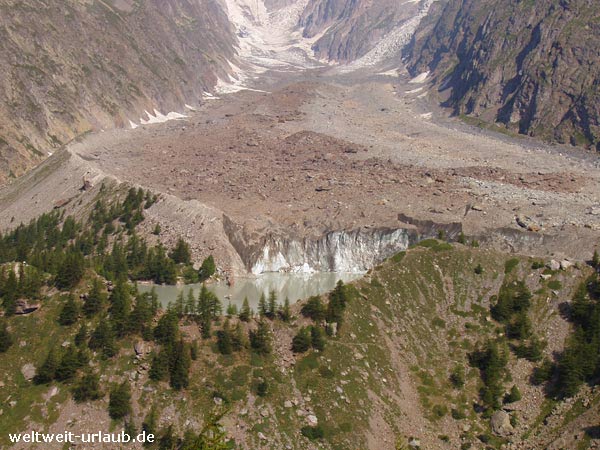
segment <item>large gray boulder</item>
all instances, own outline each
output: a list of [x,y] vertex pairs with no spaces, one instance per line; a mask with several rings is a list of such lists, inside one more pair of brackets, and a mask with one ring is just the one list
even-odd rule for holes
[[510,422],[510,416],[507,412],[503,411],[497,411],[491,418],[491,428],[493,433],[499,436],[506,436],[512,434],[513,428]]

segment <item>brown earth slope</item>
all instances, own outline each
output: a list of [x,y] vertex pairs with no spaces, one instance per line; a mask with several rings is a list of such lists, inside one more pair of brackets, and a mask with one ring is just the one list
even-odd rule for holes
[[183,110],[184,104],[197,105],[204,89],[214,86],[217,73],[226,67],[225,60],[231,57],[234,38],[231,34],[229,22],[222,8],[213,1],[178,0],[167,2],[155,0],[141,2],[132,0],[82,1],[0,0],[0,60],[4,63],[0,77],[0,184],[9,176],[18,176],[41,160],[50,152],[82,133],[118,126],[129,126],[130,119],[138,122],[145,109],[152,112],[155,108],[164,113]]

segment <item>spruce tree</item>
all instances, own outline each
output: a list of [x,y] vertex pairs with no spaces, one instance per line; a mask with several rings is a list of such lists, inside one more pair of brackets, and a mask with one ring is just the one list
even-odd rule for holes
[[77,321],[79,313],[79,307],[75,300],[75,298],[72,294],[70,294],[60,313],[58,319],[59,324],[63,326],[69,326],[73,324]]
[[308,299],[306,304],[301,308],[301,312],[303,316],[310,318],[316,322],[320,322],[325,319],[326,311],[324,306],[319,296],[313,296]]
[[269,313],[269,309],[267,303],[264,293],[261,293],[261,295],[259,299],[258,308],[258,312],[260,317],[262,318],[267,317]]
[[108,320],[104,317],[100,322],[96,329],[92,333],[88,345],[90,349],[100,351],[104,358],[110,358],[116,355],[117,351],[117,348],[114,330]]
[[189,246],[180,236],[175,247],[169,256],[177,264],[190,264],[191,258],[191,254]]
[[82,378],[76,384],[72,391],[74,400],[79,403],[97,400],[102,398],[98,375],[90,371],[84,374]]
[[311,340],[311,345],[314,349],[319,351],[323,351],[325,347],[325,339],[324,334],[321,328],[317,326],[312,326],[310,330]]
[[190,352],[189,349],[182,339],[174,345],[171,359],[170,376],[170,385],[174,390],[179,390],[187,388],[189,384],[189,372],[191,364]]
[[250,330],[249,336],[250,344],[252,348],[256,353],[265,355],[271,353],[271,334],[268,325],[263,320],[259,321],[259,322],[256,330]]
[[233,304],[230,302],[229,301],[226,311],[227,317],[231,318],[232,317],[238,315],[237,305]]
[[150,368],[149,372],[149,376],[151,380],[158,381],[166,381],[169,376],[169,365],[171,357],[170,355],[171,351],[171,346],[170,345],[163,347],[159,353],[153,357]]
[[214,259],[212,255],[210,255],[203,261],[201,267],[199,271],[199,278],[201,282],[206,281],[215,274],[216,270],[216,265]]
[[295,353],[303,353],[309,350],[311,346],[311,337],[309,331],[307,327],[302,327],[294,337],[292,341],[292,351]]
[[276,315],[277,311],[277,296],[274,290],[269,291],[268,306],[268,310],[266,314],[270,319],[274,319]]
[[[146,437],[150,434],[157,436],[157,429],[158,415],[155,406],[152,406],[150,410],[143,420],[141,428],[142,432],[145,432]],[[153,445],[147,442],[143,444],[146,447]]]
[[9,272],[5,283],[3,287],[3,297],[2,302],[5,313],[6,316],[10,316],[15,314],[16,308],[16,303],[18,292],[18,283],[16,275],[12,267]]
[[217,346],[220,353],[224,355],[228,355],[232,353],[233,349],[231,332],[230,327],[229,320],[227,319],[224,324],[222,330],[217,331]]
[[231,336],[232,344],[232,349],[235,351],[240,351],[248,346],[248,343],[240,322],[238,322]]
[[131,413],[131,389],[128,382],[124,380],[124,382],[114,387],[110,392],[108,409],[109,415],[113,420],[118,420],[123,418]]
[[115,333],[119,336],[123,336],[126,334],[129,315],[131,311],[131,296],[127,282],[123,279],[119,279],[115,285],[109,297],[111,320]]
[[193,291],[194,290],[190,288],[188,292],[187,299],[184,310],[184,312],[187,316],[191,316],[195,314],[196,310],[196,300]]
[[244,322],[248,322],[249,321],[251,317],[251,313],[248,299],[246,296],[243,301],[242,307],[240,311],[238,316],[240,320]]
[[51,382],[55,377],[58,366],[60,362],[59,356],[57,351],[55,348],[51,348],[45,360],[41,366],[37,369],[36,374],[33,381],[37,384],[47,384]]
[[106,297],[102,289],[102,284],[99,278],[94,278],[92,283],[92,287],[87,297],[84,301],[83,310],[84,313],[87,317],[91,317],[98,313],[103,309],[106,299]]
[[174,309],[176,313],[179,318],[182,318],[184,313],[185,307],[184,293],[182,289],[181,291],[179,291],[175,301],[174,308]]
[[176,312],[172,309],[169,308],[159,320],[154,332],[154,337],[157,342],[164,345],[173,344],[179,337],[179,321]]
[[9,331],[6,321],[2,320],[0,322],[0,354],[5,352],[13,345],[13,340],[12,336]]
[[67,381],[72,379],[76,375],[77,371],[81,365],[78,357],[78,353],[74,349],[68,348],[62,355],[60,362],[55,372],[55,378],[59,381]]
[[593,254],[592,261],[592,267],[597,268],[595,269],[600,269],[600,257],[599,253],[597,249],[595,249]]
[[289,298],[287,296],[284,301],[284,304],[279,314],[282,321],[287,322],[291,321],[291,314]]

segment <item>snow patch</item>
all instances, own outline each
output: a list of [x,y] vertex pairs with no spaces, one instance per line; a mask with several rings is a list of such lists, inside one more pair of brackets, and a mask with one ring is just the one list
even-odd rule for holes
[[420,74],[408,82],[411,84],[420,84],[425,82],[429,76],[430,72],[428,71]]
[[154,108],[154,115],[145,110],[144,112],[149,119],[140,118],[140,125],[150,125],[154,124],[163,123],[172,120],[178,120],[187,118],[187,116],[183,114],[175,112],[170,112],[166,115],[162,114],[161,112]]
[[423,90],[423,87],[421,87],[408,91],[404,92],[407,94],[414,94],[419,92]]
[[129,123],[132,130],[133,128],[133,130],[139,127],[138,126],[138,125],[133,122],[134,121],[129,120]]
[[431,119],[433,115],[432,111],[427,113],[421,114],[420,117],[427,120],[427,119]]

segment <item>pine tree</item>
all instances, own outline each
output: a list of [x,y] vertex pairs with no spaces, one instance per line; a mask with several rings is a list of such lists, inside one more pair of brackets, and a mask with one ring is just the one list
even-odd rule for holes
[[170,371],[170,385],[174,390],[179,390],[187,388],[189,384],[189,372],[191,364],[190,352],[189,349],[183,340],[179,340],[173,348]]
[[187,300],[185,306],[185,314],[188,316],[194,315],[196,311],[196,300],[193,291],[194,290],[190,288],[188,292]]
[[179,338],[179,322],[176,314],[174,310],[168,309],[164,315],[160,318],[156,327],[154,330],[154,337],[157,342],[164,345],[169,345],[175,343]]
[[274,319],[276,315],[277,311],[277,296],[274,290],[269,291],[268,307],[268,311],[266,315],[271,319]]
[[232,334],[231,338],[232,342],[232,349],[235,351],[240,351],[248,346],[248,343],[240,322],[239,321],[236,325],[235,329]]
[[227,317],[230,318],[234,316],[238,315],[237,305],[233,304],[230,302],[229,301],[226,311]]
[[252,348],[256,353],[265,355],[271,353],[271,334],[267,324],[263,320],[259,321],[257,329],[250,331],[250,344]]
[[134,421],[130,418],[130,419],[126,420],[124,424],[124,428],[123,430],[124,434],[128,436],[131,441],[137,434],[137,433]]
[[131,295],[126,281],[120,278],[115,285],[109,297],[111,320],[115,333],[119,336],[123,336],[126,334],[129,315],[131,311]]
[[289,298],[287,297],[286,296],[283,307],[279,313],[281,320],[285,322],[289,322],[291,319],[291,314]]
[[[155,436],[157,435],[157,427],[158,415],[155,407],[153,405],[150,410],[143,420],[141,428],[142,432],[145,432],[146,437],[151,434]],[[145,441],[144,446],[147,447],[153,444]]]
[[111,390],[108,409],[110,417],[115,420],[121,419],[131,413],[131,389],[128,382],[124,380],[124,382],[116,386]]
[[182,289],[181,291],[179,291],[175,302],[174,309],[179,318],[183,317],[184,312],[185,308],[184,293]]
[[9,331],[6,323],[3,319],[0,323],[0,354],[5,352],[13,345],[13,340],[12,336]]
[[191,256],[189,245],[180,237],[177,242],[175,247],[169,256],[177,264],[190,264]]
[[343,313],[345,309],[347,302],[347,297],[346,288],[343,282],[340,279],[337,284],[335,289],[330,293],[326,316],[327,322],[332,323],[337,323],[339,327],[342,323],[343,319]]
[[66,381],[72,379],[76,374],[80,366],[80,361],[78,357],[78,353],[69,347],[63,354],[61,358],[60,362],[55,372],[55,378],[59,381]]
[[152,360],[151,365],[149,372],[149,376],[151,380],[158,381],[164,381],[168,379],[169,375],[170,352],[171,346],[164,346],[158,354],[154,356]]
[[97,400],[103,397],[101,392],[98,375],[92,372],[86,372],[73,389],[73,397],[76,402],[80,403]]
[[99,322],[98,326],[92,333],[88,345],[91,350],[99,350],[104,358],[110,358],[116,355],[117,349],[116,341],[114,331],[108,320],[104,319]]
[[212,320],[217,318],[221,313],[221,307],[220,302],[216,296],[216,295],[209,291],[206,286],[203,284],[200,291],[197,310],[198,314],[197,320],[198,319],[203,338],[208,339],[211,334],[211,330]]
[[69,249],[65,255],[63,262],[59,266],[55,281],[56,285],[59,289],[71,289],[80,281],[84,273],[84,257],[80,251],[73,249]]
[[69,326],[73,324],[77,321],[79,313],[79,307],[75,300],[75,297],[71,294],[68,298],[61,311],[58,318],[58,323],[63,326]]
[[33,381],[37,384],[47,384],[51,382],[55,377],[56,371],[60,362],[58,353],[55,348],[51,348],[43,364],[37,369],[36,374]]
[[233,349],[231,332],[230,327],[229,320],[227,319],[224,324],[222,330],[217,331],[217,346],[220,353],[224,355],[228,355],[232,353]]
[[317,326],[311,326],[311,344],[314,349],[320,351],[324,351],[326,341],[325,340],[324,334],[321,328]]
[[214,259],[212,255],[210,255],[203,261],[199,273],[200,280],[201,282],[205,281],[214,275],[216,271],[216,265]]
[[303,353],[309,350],[311,343],[311,337],[308,328],[302,327],[294,337],[292,341],[292,351],[295,353]]
[[597,249],[595,249],[594,252],[592,259],[592,266],[595,268],[600,269],[600,256]]
[[8,316],[14,315],[16,308],[16,303],[18,292],[18,283],[16,275],[12,267],[9,272],[5,283],[4,283],[2,295],[3,297],[3,307],[5,311],[5,315]]
[[325,317],[326,311],[324,306],[319,296],[313,296],[308,299],[306,304],[302,307],[301,312],[303,316],[310,318],[316,322],[321,322]]
[[91,317],[98,313],[103,309],[106,299],[106,297],[102,290],[102,284],[99,278],[94,278],[91,290],[88,295],[84,300],[83,311],[86,316]]
[[262,293],[259,299],[258,308],[258,312],[260,317],[263,318],[269,315],[269,309],[267,303],[264,293]]
[[248,322],[250,320],[251,314],[248,298],[246,296],[243,301],[242,307],[240,311],[238,316],[240,320],[244,322]]

